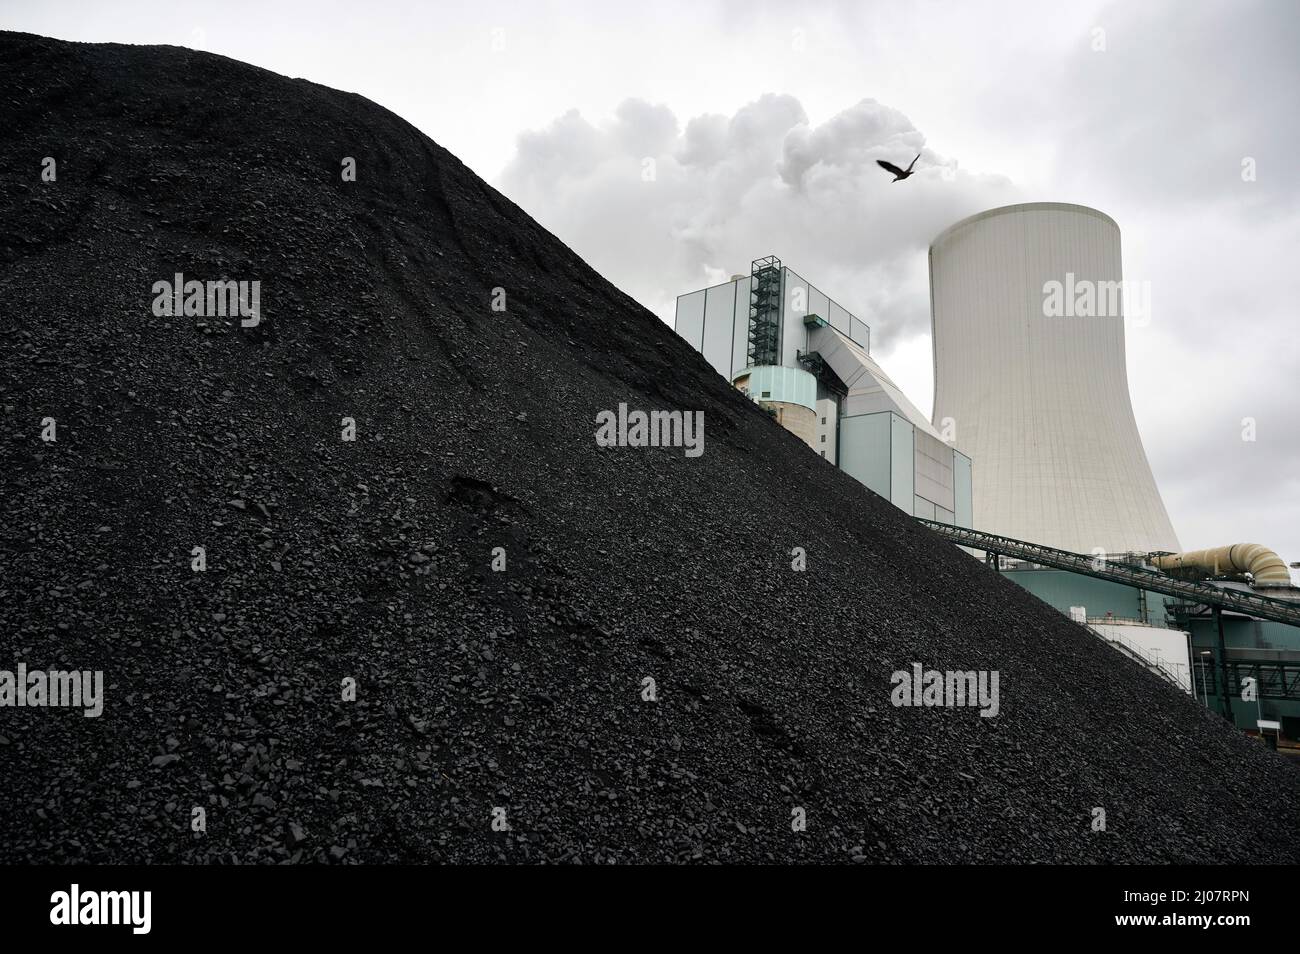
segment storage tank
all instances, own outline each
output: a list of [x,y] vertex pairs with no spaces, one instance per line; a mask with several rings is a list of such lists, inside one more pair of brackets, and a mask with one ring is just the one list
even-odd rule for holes
[[1092,208],[1062,203],[1029,203],[993,209],[960,221],[935,238],[929,251],[935,380],[933,426],[954,433],[956,448],[980,463],[973,487],[974,528],[1079,552],[1178,551],[1179,545],[1147,461],[1132,410],[1126,373],[1124,297],[1133,298],[1128,307],[1150,310],[1143,286],[1123,286],[1119,228],[1111,218]]

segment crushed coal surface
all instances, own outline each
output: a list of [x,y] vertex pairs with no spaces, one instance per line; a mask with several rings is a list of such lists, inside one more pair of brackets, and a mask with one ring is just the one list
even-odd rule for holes
[[[0,35],[0,321],[0,473],[0,668],[103,671],[103,714],[53,707],[0,708],[0,860],[72,862],[1295,862],[1298,774],[1283,760],[837,471],[735,391],[669,329],[424,134],[367,99],[180,48],[73,44],[13,33]],[[912,667],[999,673],[1000,711],[893,706],[891,673]],[[704,412],[705,449],[596,446],[597,414],[628,408]],[[259,318],[157,312],[155,282],[260,281]],[[806,550],[807,571],[792,570],[794,548]]]

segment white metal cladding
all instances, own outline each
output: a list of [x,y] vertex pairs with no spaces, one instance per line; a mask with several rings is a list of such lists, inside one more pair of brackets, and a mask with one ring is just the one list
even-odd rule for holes
[[859,344],[869,353],[870,351],[870,328],[863,322],[854,316],[850,315],[850,328],[848,335],[852,340]]
[[851,330],[850,326],[852,317],[848,311],[833,301],[829,303],[827,319],[834,328],[847,336],[851,334]]
[[915,426],[941,441],[942,437],[867,352],[864,347],[832,327],[819,326],[808,333],[808,350],[817,352],[850,390],[844,401],[843,415],[852,416],[884,410],[892,410],[900,414]]
[[807,308],[808,313],[818,315],[829,322],[829,317],[830,301],[827,295],[809,284]]
[[732,282],[707,289],[703,335],[702,354],[717,371],[725,376],[730,376],[733,347],[735,300],[738,283]]
[[950,446],[918,427],[915,433],[914,493],[935,505],[951,512],[955,506],[954,485],[954,451]]
[[828,295],[814,286],[788,267],[784,267],[783,324],[783,364],[795,364],[798,350],[806,350],[807,337],[802,319],[809,314],[817,315],[870,352],[870,330],[867,324],[830,299]]
[[[751,277],[745,277],[677,296],[674,329],[694,348],[701,353],[718,372],[731,380],[747,366]],[[803,320],[807,314],[818,314],[869,352],[870,328],[790,269],[783,267],[783,290],[781,306],[780,364],[798,368],[798,353],[807,349],[807,332]]]
[[990,210],[959,222],[941,234],[929,247],[935,374],[934,424],[941,429],[948,417],[955,425],[955,445],[974,460],[973,527],[1079,552],[1181,549],[1152,476],[1134,418],[1127,384],[1123,317],[1045,317],[1045,283],[1068,281],[1119,281],[1122,277],[1119,228],[1108,216],[1086,207],[1057,203],[1033,203]]
[[725,283],[679,296],[676,301],[674,328],[691,346],[701,353],[718,372],[731,380],[733,372],[745,368],[748,330],[750,278]]
[[973,529],[973,508],[972,461],[962,453],[954,451],[954,485],[955,507],[953,521],[956,525]]
[[790,269],[784,268],[783,282],[781,352],[780,363],[789,367],[794,367],[798,365],[797,356],[799,351],[806,349],[806,331],[803,321],[804,316],[808,313],[809,284]]
[[817,389],[816,412],[818,416],[818,445],[815,449],[830,462],[835,463],[839,462],[838,447],[839,403],[835,396],[819,383]]
[[869,488],[887,499],[891,499],[891,429],[894,416],[889,410],[840,419],[839,465],[844,471]]
[[890,499],[893,504],[906,512],[912,513],[914,504],[915,448],[914,440],[916,429],[912,423],[891,413],[890,448]]
[[702,344],[706,291],[700,290],[677,297],[675,319],[674,327],[677,333],[697,351],[701,350]]

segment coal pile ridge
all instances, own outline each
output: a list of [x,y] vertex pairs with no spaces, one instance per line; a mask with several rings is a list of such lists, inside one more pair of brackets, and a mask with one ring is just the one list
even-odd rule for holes
[[[0,709],[0,861],[113,862],[766,862],[1295,862],[1298,774],[1280,759],[828,465],[727,385],[684,342],[448,153],[395,115],[359,97],[188,49],[76,44],[8,33],[0,36],[0,257],[3,513],[0,559],[0,667],[103,669],[106,701],[99,719],[65,709]],[[890,705],[890,673],[912,666],[1000,672],[1000,713]],[[619,406],[704,411],[706,449],[596,447],[595,416]],[[152,284],[173,277],[261,281],[261,320],[154,315]],[[792,548],[807,549],[807,572],[791,570]],[[42,419],[57,422],[57,442],[41,441]],[[1093,807],[1106,808],[1107,830],[1092,831]],[[57,160],[57,180],[40,179],[45,156]],[[356,182],[341,179],[343,157],[356,159]],[[191,570],[195,546],[206,550],[207,571]],[[194,807],[205,809],[206,832],[191,830]],[[806,811],[807,831],[792,832],[793,809]],[[644,678],[655,679],[657,702],[642,701]]]

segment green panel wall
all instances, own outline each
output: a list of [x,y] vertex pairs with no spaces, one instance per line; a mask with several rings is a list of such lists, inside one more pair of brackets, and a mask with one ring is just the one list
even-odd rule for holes
[[[1004,571],[1004,575],[1042,600],[1067,615],[1071,606],[1085,606],[1088,617],[1100,617],[1109,612],[1117,618],[1140,619],[1139,591],[1132,587],[1056,569]],[[1162,625],[1164,618],[1163,597],[1148,593],[1150,606],[1148,621],[1155,625]]]
[[797,368],[777,366],[756,366],[749,369],[748,395],[754,399],[797,404],[816,411],[817,379],[810,373]]
[[[1002,571],[1005,576],[1063,613],[1068,613],[1071,606],[1085,606],[1089,617],[1104,616],[1107,611],[1120,618],[1138,618],[1140,614],[1139,591],[1134,588],[1061,570],[1042,569]],[[1300,652],[1300,628],[1272,622],[1247,619],[1224,615],[1224,640],[1230,660],[1249,659],[1254,655],[1247,650],[1278,650]],[[1190,625],[1195,693],[1198,700],[1220,714],[1224,713],[1221,671],[1216,668],[1209,683],[1203,680],[1201,665],[1217,666],[1219,660],[1217,628],[1212,618],[1194,619]],[[1292,739],[1300,739],[1300,701],[1263,698],[1255,702],[1240,699],[1240,687],[1231,687],[1233,722],[1241,729],[1255,731],[1259,717],[1283,721],[1283,734]],[[1147,619],[1151,625],[1161,625],[1165,619],[1164,596],[1147,592]],[[1207,683],[1212,691],[1207,701],[1204,687]],[[1212,653],[1208,658],[1200,655],[1205,649]]]
[[[1224,615],[1224,641],[1230,660],[1249,659],[1253,654],[1242,650],[1279,650],[1300,651],[1300,629],[1279,623],[1246,619]],[[1259,717],[1283,721],[1285,735],[1293,739],[1300,738],[1300,702],[1263,697],[1258,702],[1241,700],[1239,687],[1233,687],[1232,709],[1233,721],[1240,728],[1254,731]],[[1192,620],[1191,624],[1193,659],[1198,670],[1197,683],[1198,697],[1204,699],[1204,686],[1208,684],[1213,691],[1208,700],[1209,707],[1220,714],[1224,712],[1220,672],[1216,668],[1212,682],[1202,682],[1198,671],[1201,664],[1218,666],[1218,631],[1212,618]],[[1199,656],[1204,649],[1213,653],[1208,657]]]

